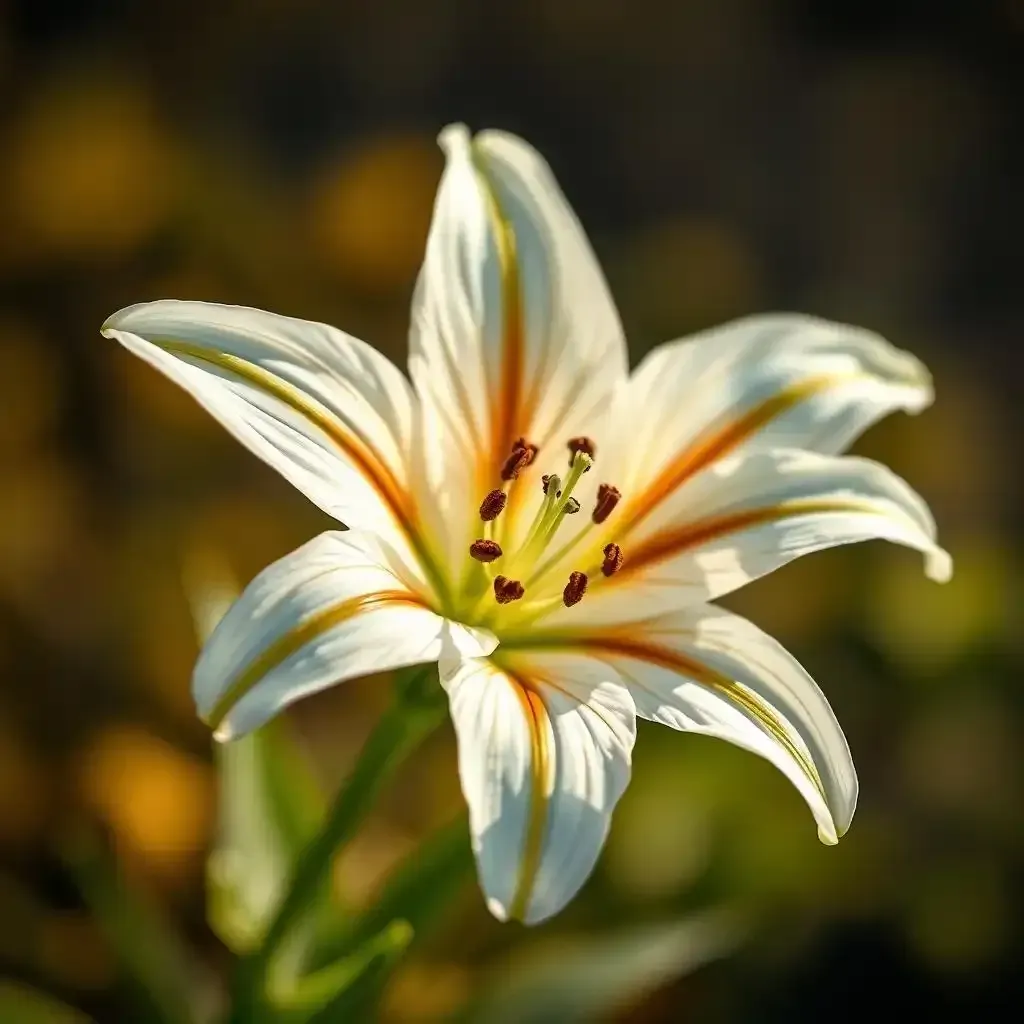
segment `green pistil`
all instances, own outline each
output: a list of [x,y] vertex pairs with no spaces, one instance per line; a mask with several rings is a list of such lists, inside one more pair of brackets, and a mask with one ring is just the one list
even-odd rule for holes
[[557,478],[552,478],[539,521],[522,549],[522,560],[530,566],[542,554],[563,521],[574,489],[583,475],[593,463],[592,457],[579,450],[575,455],[567,478],[559,494],[556,487]]

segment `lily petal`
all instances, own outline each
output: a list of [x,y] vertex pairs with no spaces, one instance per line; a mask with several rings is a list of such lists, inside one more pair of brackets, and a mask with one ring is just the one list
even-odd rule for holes
[[847,743],[825,696],[801,666],[781,645],[742,617],[705,605],[600,630],[538,633],[528,641],[534,645],[577,646],[580,653],[606,661],[608,671],[627,681],[639,716],[681,730],[716,736],[748,749],[772,762],[789,778],[811,808],[822,841],[833,845],[848,828],[856,806],[858,783]]
[[[585,432],[597,412],[604,413],[613,390],[626,379],[627,354],[620,321],[604,279],[584,233],[543,158],[520,138],[492,130],[472,137],[463,125],[447,127],[439,138],[447,158],[413,306],[409,367],[427,419],[429,485],[438,497],[434,508],[424,512],[441,516],[454,553],[462,554],[474,511],[483,495],[500,483],[497,473],[520,435],[542,449],[563,446],[570,437]],[[518,514],[515,488],[505,519]]]
[[797,313],[751,316],[657,348],[638,365],[617,405],[612,434],[618,441],[614,463],[606,467],[627,498],[629,509],[651,508],[672,497],[687,481],[719,458],[779,448],[811,450],[838,455],[873,423],[899,408],[914,414],[930,405],[933,395],[930,375],[921,362],[870,331]]
[[214,630],[200,656],[193,675],[193,693],[200,715],[214,727],[217,739],[228,740],[251,731],[300,698],[351,678],[449,657],[485,655],[498,643],[490,632],[449,622],[428,608],[420,596],[423,581],[409,580],[403,561],[374,535],[332,531],[324,533],[265,569],[243,592]]
[[644,600],[644,593],[661,608],[698,602],[726,594],[800,556],[831,547],[880,538],[921,551],[925,555],[927,576],[942,583],[952,576],[952,559],[936,542],[935,523],[924,501],[903,481],[883,465],[863,458],[826,456],[809,452],[778,450],[716,462],[666,501],[630,521],[616,523],[616,538],[627,555],[622,569],[609,580],[599,579],[588,596],[588,617],[607,614],[598,610],[598,595],[628,588],[630,601]]
[[184,388],[236,438],[285,477],[324,511],[353,528],[378,530],[398,544],[414,537],[406,464],[413,424],[412,389],[400,371],[370,346],[331,327],[244,307],[198,302],[163,300],[126,307],[108,319],[102,330]]
[[460,779],[467,802],[480,883],[492,913],[501,920],[511,917],[533,925],[557,913],[576,893],[593,869],[608,830],[611,813],[629,780],[631,752],[635,737],[635,712],[629,693],[610,676],[605,666],[584,656],[546,652],[517,652],[499,665],[488,659],[470,659],[442,666],[442,681],[448,693],[458,741]]

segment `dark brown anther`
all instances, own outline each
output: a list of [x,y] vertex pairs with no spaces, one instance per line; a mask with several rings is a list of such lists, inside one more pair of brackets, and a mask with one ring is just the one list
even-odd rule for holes
[[592,459],[595,457],[596,447],[593,441],[590,438],[583,436],[571,438],[567,444],[569,451],[569,465],[572,466],[576,453],[582,451]]
[[599,524],[606,520],[621,499],[621,492],[614,486],[602,483],[598,488],[596,502],[592,515],[593,522]]
[[495,597],[498,603],[504,605],[520,599],[524,596],[525,588],[519,580],[512,580],[502,575],[497,575],[493,582]]
[[601,568],[602,573],[606,577],[610,577],[620,569],[624,561],[624,557],[621,548],[616,544],[610,543],[603,548],[604,559]]
[[569,580],[563,591],[563,602],[566,607],[571,607],[581,601],[587,589],[588,580],[587,575],[581,572],[575,571],[570,574]]
[[529,460],[526,465],[532,464],[539,450],[538,446],[530,443],[524,437],[520,437],[513,443],[512,448],[513,453],[518,452],[524,452],[528,454]]
[[523,438],[519,438],[513,444],[511,453],[503,465],[501,471],[501,480],[508,481],[517,479],[520,472],[532,463],[538,451],[537,446],[529,443]]
[[573,497],[570,496],[567,500],[564,510],[566,514],[575,514],[579,512],[581,507],[579,501]]
[[503,510],[507,501],[507,496],[501,489],[495,489],[488,493],[481,504],[479,511],[480,518],[486,522],[493,521]]
[[548,486],[551,479],[551,475],[547,474],[543,474],[541,480],[542,478],[542,485],[543,493],[547,494],[548,490]]
[[518,449],[513,451],[503,465],[500,474],[501,479],[506,482],[517,479],[521,471],[527,467],[532,460],[532,457],[527,449]]
[[502,550],[499,544],[493,540],[485,539],[478,539],[471,544],[469,550],[470,555],[475,559],[481,562],[488,563],[494,561],[502,555]]

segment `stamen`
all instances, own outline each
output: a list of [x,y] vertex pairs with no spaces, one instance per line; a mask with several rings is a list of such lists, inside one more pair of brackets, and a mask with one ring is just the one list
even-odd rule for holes
[[593,460],[596,450],[596,446],[590,438],[583,436],[579,436],[569,440],[567,444],[570,453],[569,460],[570,467],[572,466],[574,458],[577,452],[583,452]]
[[624,557],[621,548],[616,544],[610,543],[603,548],[604,559],[601,568],[602,574],[606,577],[610,577],[622,567]]
[[560,491],[559,490],[561,482],[559,477],[556,475],[543,474],[542,477],[542,486],[543,492],[546,496],[553,480],[554,482],[554,489],[556,497],[560,495]]
[[581,507],[579,501],[573,497],[569,497],[565,505],[564,510],[566,514],[575,514],[579,512]]
[[573,571],[570,575],[569,580],[563,591],[563,602],[566,607],[571,607],[581,601],[586,591],[588,582],[588,577],[584,573],[577,571]]
[[481,519],[485,522],[492,522],[503,510],[507,501],[507,495],[501,489],[494,489],[484,499],[480,506],[479,513]]
[[530,443],[524,437],[520,437],[513,443],[512,448],[513,451],[530,451],[531,462],[538,452],[538,446]]
[[620,500],[621,492],[614,486],[603,483],[598,487],[596,503],[592,515],[593,523],[600,524],[605,522]]
[[532,463],[538,451],[538,446],[527,442],[523,436],[513,442],[511,453],[503,465],[501,471],[501,479],[506,482],[517,479],[520,472]]
[[527,467],[533,460],[533,454],[530,449],[514,449],[503,465],[500,473],[501,479],[506,482],[517,479],[521,471]]
[[470,555],[475,559],[481,562],[486,563],[493,562],[502,555],[502,550],[499,544],[495,541],[488,539],[478,539],[471,544],[469,550]]
[[494,593],[498,604],[504,605],[520,599],[524,596],[525,589],[521,581],[509,579],[502,575],[497,575],[493,582]]

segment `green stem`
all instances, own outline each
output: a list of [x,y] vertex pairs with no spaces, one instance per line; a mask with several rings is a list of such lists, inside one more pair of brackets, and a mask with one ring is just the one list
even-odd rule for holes
[[268,972],[274,957],[293,928],[314,902],[328,878],[335,855],[353,836],[386,784],[405,760],[444,719],[446,705],[437,698],[436,687],[424,686],[435,670],[432,666],[418,671],[399,685],[397,701],[381,717],[365,744],[352,773],[340,789],[320,830],[300,854],[287,890],[258,950],[240,965],[239,984],[232,1019],[250,1021],[257,1016],[266,996]]

